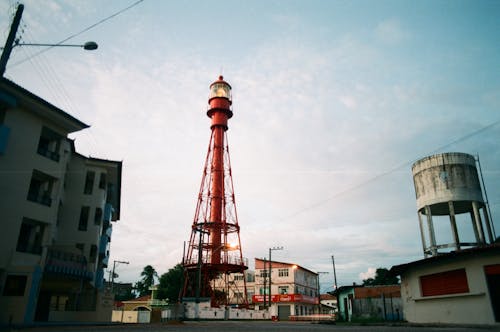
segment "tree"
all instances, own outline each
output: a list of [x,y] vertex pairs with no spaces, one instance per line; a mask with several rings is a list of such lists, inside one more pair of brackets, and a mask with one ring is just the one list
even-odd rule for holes
[[169,269],[166,273],[162,274],[159,280],[159,284],[158,297],[161,299],[168,299],[169,303],[174,303],[178,301],[179,296],[181,289],[183,285],[184,270],[182,264],[176,264],[173,268]]
[[390,285],[399,284],[399,280],[397,276],[391,275],[389,274],[389,270],[385,268],[377,268],[376,271],[374,278],[370,278],[363,280],[363,284],[364,286],[385,285]]
[[149,294],[150,290],[148,289],[155,284],[155,278],[159,279],[158,278],[158,275],[154,268],[150,265],[146,265],[141,273],[141,275],[142,279],[135,284],[135,288],[139,296],[143,296]]

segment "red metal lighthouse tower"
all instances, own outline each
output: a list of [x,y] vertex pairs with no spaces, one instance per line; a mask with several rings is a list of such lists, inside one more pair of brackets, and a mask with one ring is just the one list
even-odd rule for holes
[[219,75],[219,79],[210,85],[207,116],[211,118],[211,135],[196,208],[188,249],[183,260],[185,271],[185,281],[182,294],[182,298],[195,298],[198,302],[201,297],[210,298],[212,306],[217,306],[231,304],[247,304],[246,283],[243,277],[243,289],[235,290],[234,274],[243,275],[248,265],[242,255],[238,221],[236,210],[227,138],[228,120],[233,114],[232,109],[231,86]]

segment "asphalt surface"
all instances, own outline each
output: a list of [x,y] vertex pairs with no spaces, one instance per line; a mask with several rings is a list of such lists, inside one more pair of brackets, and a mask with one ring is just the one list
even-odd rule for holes
[[147,331],[151,332],[162,331],[180,331],[184,332],[197,331],[209,332],[230,331],[238,332],[267,331],[275,332],[278,331],[339,331],[366,332],[371,331],[380,332],[384,331],[395,332],[425,332],[429,331],[438,332],[450,332],[454,331],[469,332],[477,332],[500,331],[500,325],[494,326],[462,326],[438,325],[428,326],[404,324],[382,325],[362,325],[322,324],[306,322],[282,322],[260,321],[186,321],[188,322],[176,323],[137,324],[101,325],[54,325],[23,327],[10,327],[0,328],[0,331],[5,332],[23,331],[30,332],[46,332],[50,331],[61,332],[65,331],[72,332],[82,332],[86,331],[93,332],[124,332]]

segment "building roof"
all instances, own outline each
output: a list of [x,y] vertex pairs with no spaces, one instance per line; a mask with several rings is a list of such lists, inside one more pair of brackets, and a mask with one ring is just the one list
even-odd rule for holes
[[151,295],[149,294],[137,298],[125,301],[121,301],[124,303],[132,303],[143,302],[147,302],[151,299]]
[[495,243],[488,245],[475,247],[451,252],[438,255],[411,262],[404,264],[396,265],[390,268],[390,273],[393,275],[400,275],[406,271],[411,268],[450,261],[455,260],[462,258],[467,258],[479,254],[500,254],[500,243]]
[[331,294],[320,294],[320,299],[321,301],[326,300],[333,300],[337,299]]
[[89,127],[90,126],[67,113],[38,96],[9,80],[1,76],[0,81],[0,101],[6,101],[12,106],[20,106],[34,113],[39,116],[47,119],[56,123],[68,133],[75,132]]
[[[271,261],[271,266],[274,268],[278,268],[282,267],[284,268],[297,267],[297,269],[301,269],[310,273],[317,275],[317,273],[312,271],[297,264],[275,261]],[[257,263],[259,262],[259,265],[264,264],[264,262],[269,263],[269,262],[270,261],[259,258],[255,258],[255,269],[262,269],[262,267],[257,267]]]

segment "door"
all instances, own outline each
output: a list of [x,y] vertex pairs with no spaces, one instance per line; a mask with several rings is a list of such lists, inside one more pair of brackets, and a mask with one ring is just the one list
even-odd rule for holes
[[496,322],[500,322],[500,264],[495,265],[491,265],[485,266],[485,271],[487,284],[491,301],[493,311]]
[[291,306],[289,305],[278,305],[278,319],[281,321],[288,321],[291,313]]
[[50,305],[51,295],[49,292],[45,291],[40,291],[38,298],[36,310],[35,315],[35,321],[48,321],[49,315]]

